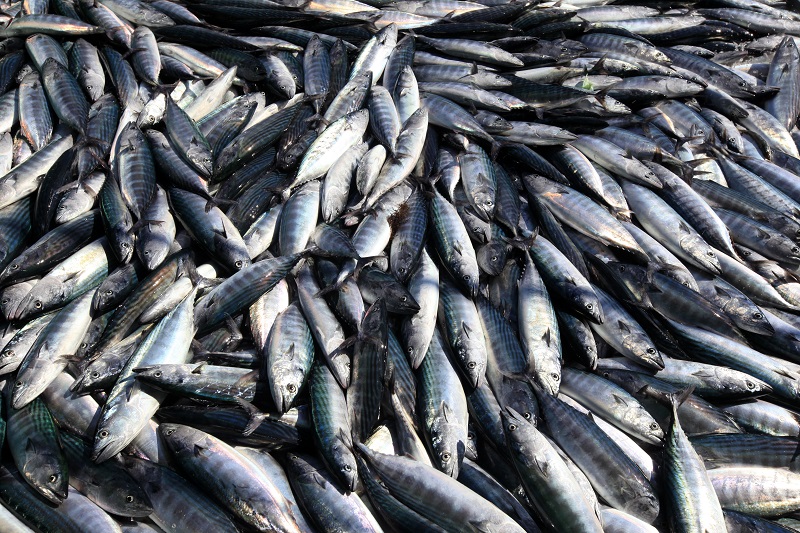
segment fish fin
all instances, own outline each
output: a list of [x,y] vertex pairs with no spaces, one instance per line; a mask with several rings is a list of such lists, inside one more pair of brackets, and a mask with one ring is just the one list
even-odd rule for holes
[[295,344],[294,341],[284,353],[284,358],[290,361],[293,361],[295,357]]
[[243,388],[249,385],[254,385],[258,379],[261,371],[257,368],[240,377],[236,382],[234,386]]
[[[669,397],[673,412],[673,416],[677,419],[677,409],[693,394],[695,386],[691,384],[691,386],[673,393],[669,394]],[[643,388],[647,388],[650,386],[647,385]]]
[[195,444],[193,450],[193,455],[196,457],[208,457],[209,453],[208,448],[204,447],[199,444]]
[[466,324],[463,320],[462,322],[462,329],[464,332],[467,338],[471,338],[471,333],[472,331],[468,324]]
[[352,436],[347,435],[341,427],[336,437],[344,446],[350,450],[354,449],[353,448],[353,441]]
[[617,325],[619,329],[627,333],[630,333],[631,329],[630,328],[624,321],[620,320],[618,320]]
[[266,417],[266,414],[263,413],[251,403],[241,398],[237,397],[235,399],[240,406],[245,410],[249,417],[249,420],[243,432],[243,436],[249,436],[257,429]]
[[549,478],[549,465],[547,462],[541,461],[540,462],[539,458],[534,458],[534,462],[539,471],[540,471],[545,478]]
[[616,403],[627,405],[628,403],[626,399],[621,396],[617,394],[612,394],[612,397]]
[[141,388],[140,381],[136,380],[131,386],[127,388],[126,395],[126,402],[130,402],[131,398],[136,390]]
[[206,361],[203,361],[199,363],[194,367],[191,372],[193,374],[202,374],[205,367],[206,367],[207,363]]
[[468,522],[469,525],[468,530],[477,533],[497,533],[497,529],[492,522],[488,520],[478,521],[472,520]]
[[769,233],[759,228],[756,228],[756,230],[758,237],[762,239],[767,240],[771,237]]
[[542,338],[548,346],[551,346],[551,329],[547,328],[546,332],[543,334]]
[[328,483],[323,476],[316,472],[311,473],[311,479],[318,485],[323,489],[327,488],[328,484]]
[[445,401],[442,401],[440,406],[440,410],[442,414],[442,415],[447,422],[450,422],[453,417],[453,411]]
[[33,439],[29,438],[27,441],[25,449],[26,454],[26,458],[28,456],[32,458],[32,457],[36,457],[38,455]]
[[717,286],[715,285],[714,287],[716,294],[722,297],[727,297],[729,298],[731,296],[729,292],[725,289]]

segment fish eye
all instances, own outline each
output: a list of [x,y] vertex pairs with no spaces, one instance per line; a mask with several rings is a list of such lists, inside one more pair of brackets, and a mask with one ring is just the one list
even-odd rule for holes
[[159,371],[154,372],[153,376],[157,378],[161,377],[162,375],[162,371],[159,370]]
[[98,434],[99,437],[104,439],[108,437],[109,436],[109,432],[106,430],[101,430]]
[[110,290],[110,289],[105,292],[106,294],[106,295],[110,296],[114,294],[113,290]]
[[532,419],[532,415],[530,412],[526,411],[523,415],[523,416],[525,419],[530,421]]
[[400,267],[398,270],[401,274],[405,274],[407,271],[408,270],[404,267]]
[[474,370],[476,367],[477,366],[475,362],[474,361],[470,361],[467,365],[467,368],[471,370]]
[[171,435],[176,431],[174,430],[176,429],[173,428],[169,429],[164,432],[167,436]]
[[409,299],[405,296],[401,296],[403,297],[400,297],[400,301],[403,302],[405,302]]
[[791,248],[791,252],[797,254],[800,249],[797,249],[799,248],[795,246]]
[[133,503],[134,501],[134,497],[131,495],[127,495],[125,499],[127,503]]
[[708,251],[707,254],[710,257],[715,257],[715,255],[713,251]]
[[626,267],[624,265],[620,265],[619,267],[619,271],[621,272],[625,272],[626,271]]
[[653,348],[647,348],[646,352],[651,355],[656,353],[656,350]]
[[17,380],[19,381],[16,381],[15,386],[16,387],[18,388],[23,386],[24,384],[25,383],[21,380]]
[[90,376],[95,379],[99,378],[100,375],[98,371],[93,371]]
[[11,264],[10,267],[12,270],[15,270],[19,268],[19,265],[17,264]]
[[471,277],[467,274],[465,274],[464,276],[463,274],[463,279],[466,281],[470,281]]
[[587,310],[591,311],[593,308],[593,304],[589,303],[587,304],[585,305],[587,306],[585,306]]
[[243,261],[241,260],[239,260],[234,263],[234,264],[237,269],[241,269],[243,265]]
[[122,244],[121,242],[121,246],[123,249],[127,249],[131,246],[126,242],[123,242]]
[[296,385],[292,383],[287,385],[287,390],[292,393],[296,392],[297,391],[297,387]]
[[551,379],[555,381],[559,381],[560,379],[560,375],[557,373],[551,373],[550,376]]
[[754,382],[748,380],[747,382],[746,380],[746,385],[748,389],[755,389],[755,383],[752,383]]
[[52,475],[50,475],[48,479],[49,483],[54,483],[58,480],[58,476],[54,474]]
[[344,469],[346,472],[350,472],[352,471],[352,467],[350,465],[346,465],[345,464]]
[[10,300],[9,298],[3,298],[1,302],[0,303],[2,303],[4,305],[8,304]]
[[451,454],[448,452],[444,452],[442,455],[442,459],[445,461],[449,461],[451,458]]
[[757,312],[753,314],[753,318],[757,320],[760,320],[764,318],[764,316],[762,313],[758,312]]
[[40,300],[36,300],[34,303],[34,307],[37,309],[41,309],[43,306],[42,302]]
[[517,425],[513,424],[509,424],[508,429],[511,432],[515,431],[517,429]]
[[658,429],[659,427],[659,426],[656,422],[652,422],[649,426],[649,429],[654,431]]

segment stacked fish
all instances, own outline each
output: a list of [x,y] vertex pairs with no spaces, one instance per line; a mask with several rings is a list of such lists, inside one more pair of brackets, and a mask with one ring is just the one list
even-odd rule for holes
[[686,4],[609,5],[600,1],[408,0],[26,0],[2,3],[0,39],[0,380],[0,530],[7,532],[389,531],[717,532],[800,531],[800,130],[800,17],[795,0],[711,0]]

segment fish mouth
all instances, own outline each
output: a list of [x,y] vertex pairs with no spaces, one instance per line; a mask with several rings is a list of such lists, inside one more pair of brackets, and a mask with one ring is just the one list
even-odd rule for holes
[[49,489],[44,489],[40,488],[40,494],[44,496],[48,500],[54,504],[59,505],[67,498],[67,494],[59,494]]
[[91,460],[98,464],[103,462],[118,454],[126,445],[125,441],[119,437],[112,438],[108,438],[106,442],[98,446],[96,444],[91,455]]
[[37,492],[47,499],[49,501],[57,505],[59,505],[66,499],[68,495],[66,490],[62,491],[57,491],[52,489],[48,487],[40,485],[36,487]]

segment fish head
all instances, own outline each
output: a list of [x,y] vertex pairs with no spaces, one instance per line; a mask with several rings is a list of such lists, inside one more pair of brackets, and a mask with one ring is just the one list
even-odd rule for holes
[[479,267],[488,274],[493,276],[497,276],[501,274],[504,267],[508,249],[505,243],[495,240],[480,247],[476,252]]
[[390,255],[390,263],[392,272],[399,281],[405,283],[410,276],[418,259],[419,255],[415,253],[415,247],[410,244],[397,238],[397,244],[394,246],[394,239]]
[[111,230],[112,235],[111,240],[111,247],[114,251],[114,253],[123,265],[128,264],[133,256],[133,234],[129,232],[130,225],[126,224],[126,228],[115,228]]
[[488,187],[480,187],[472,193],[471,200],[476,213],[483,221],[489,221],[492,219],[495,209],[495,194],[493,190]]
[[169,237],[163,234],[158,234],[150,233],[153,237],[145,242],[139,241],[143,244],[137,248],[137,253],[140,259],[147,269],[151,271],[155,269],[164,262],[170,251],[170,243],[168,243]]
[[547,356],[538,358],[534,375],[536,383],[540,385],[547,393],[554,396],[558,394],[561,381],[561,369],[558,361],[557,354],[548,354]]
[[33,442],[29,440],[25,453],[25,465],[21,470],[27,481],[41,494],[50,501],[58,505],[67,498],[68,488],[68,477],[63,475],[66,469],[66,465],[51,453],[47,453],[36,449]]
[[[461,463],[466,452],[466,442],[467,428],[454,419],[452,411],[449,415],[440,415],[436,417],[430,431],[431,435],[431,445],[435,467],[452,478],[457,478]],[[449,408],[445,405],[445,411]]]
[[650,339],[635,331],[631,331],[623,336],[622,341],[623,346],[643,361],[649,364],[654,370],[660,370],[664,368],[663,360],[659,352]]
[[36,284],[20,303],[13,317],[8,317],[12,320],[23,320],[40,315],[53,308],[63,301],[65,294],[64,293],[67,283],[62,283],[55,279],[51,278],[43,278]]
[[117,303],[116,300],[120,294],[120,290],[124,290],[127,281],[116,278],[106,278],[106,281],[98,289],[93,297],[92,306],[93,312],[98,312],[102,313],[109,309]]
[[148,367],[140,367],[132,369],[135,375],[136,379],[153,384],[168,384],[179,383],[183,378],[176,369],[167,369],[160,365],[155,365]]
[[766,383],[750,376],[744,380],[744,386],[746,390],[741,392],[745,392],[748,394],[753,396],[770,394],[773,390],[773,387]]
[[699,292],[699,288],[697,282],[691,274],[687,271],[685,269],[662,265],[659,269],[658,272],[680,283],[686,287],[691,289],[696,292]]
[[86,73],[83,79],[83,85],[93,102],[100,100],[105,95],[105,78],[97,73],[87,71],[83,71]]
[[21,304],[25,299],[32,289],[32,285],[28,283],[20,283],[6,287],[0,291],[0,313],[8,319],[12,320]]
[[536,444],[527,438],[530,434],[529,430],[533,428],[533,424],[517,411],[510,407],[501,410],[501,415],[507,443],[511,453],[518,457],[523,457],[527,455],[527,450]]
[[407,315],[414,314],[420,310],[420,307],[414,298],[403,286],[399,284],[388,284],[384,286],[384,293],[382,296],[386,303],[387,310],[394,313]]
[[660,425],[648,415],[649,422],[641,427],[641,432],[640,437],[644,440],[653,444],[660,445],[663,443],[665,437],[665,433]]
[[74,219],[84,213],[91,208],[94,199],[85,191],[80,187],[68,190],[61,198],[56,209],[55,218],[56,224],[62,224]]
[[[105,386],[105,380],[116,373],[110,367],[105,358],[99,358],[92,362],[84,371],[73,383],[70,389],[73,393],[81,395],[85,394]],[[113,366],[117,369],[117,364]]]
[[680,238],[679,243],[681,248],[697,262],[703,268],[715,274],[722,274],[722,268],[716,253],[698,234],[688,233],[683,233]]
[[[483,383],[485,377],[487,361],[485,355],[485,349],[482,345],[485,343],[483,337],[465,338],[466,333],[462,332],[461,338],[457,341],[457,345],[454,351],[459,360],[461,368],[463,369],[471,386],[477,388]],[[474,348],[469,348],[470,343]]]
[[337,441],[333,448],[333,452],[337,476],[343,484],[347,491],[354,492],[358,485],[358,473],[356,460],[350,446],[343,442]]
[[[11,261],[0,274],[0,282],[7,281],[5,280],[11,279],[19,272],[21,272],[25,264],[28,259],[28,254],[24,254],[13,259]],[[27,291],[24,292],[27,294]]]
[[146,493],[135,483],[126,483],[119,485],[113,484],[109,487],[104,487],[107,499],[114,502],[115,509],[113,509],[114,513],[126,517],[146,517],[153,513],[153,509],[152,504]]
[[604,320],[604,314],[598,298],[594,293],[579,287],[575,287],[575,290],[571,290],[571,298],[576,307],[576,311],[579,311],[590,320],[601,325]]
[[105,420],[101,420],[96,431],[91,458],[96,463],[101,463],[116,455],[124,449],[129,443],[131,439],[127,438],[123,435],[116,433],[111,425]]

